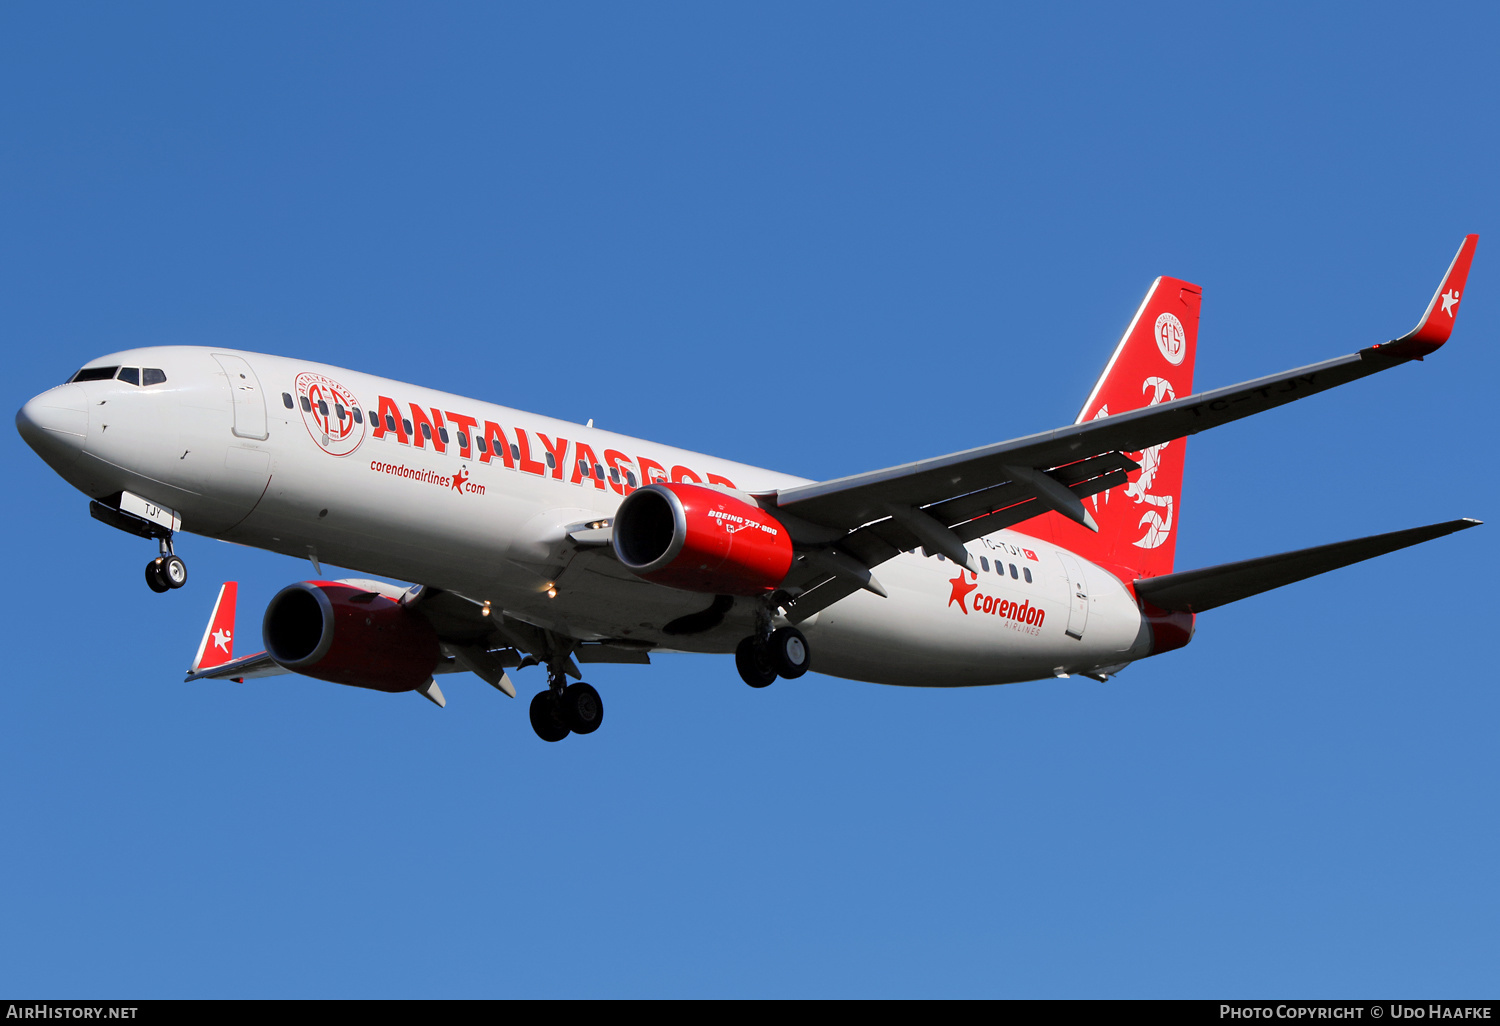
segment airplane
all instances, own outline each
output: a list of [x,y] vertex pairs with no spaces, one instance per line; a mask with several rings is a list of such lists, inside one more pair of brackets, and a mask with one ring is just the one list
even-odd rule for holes
[[[1356,353],[1203,393],[1191,392],[1202,289],[1178,278],[1155,279],[1072,425],[1025,437],[832,480],[813,481],[385,378],[292,358],[210,347],[152,346],[101,356],[24,405],[15,418],[22,437],[63,479],[87,495],[93,518],[159,545],[144,574],[153,592],[182,588],[188,571],[173,542],[184,531],[308,559],[319,577],[288,585],[273,597],[262,618],[263,651],[234,656],[236,583],[224,583],[186,680],[244,680],[289,672],[386,693],[414,691],[443,707],[437,675],[467,670],[514,699],[510,669],[544,665],[547,684],[529,703],[534,732],[549,743],[598,729],[604,705],[579,663],[645,663],[666,652],[733,653],[740,677],[753,689],[818,671],[880,684],[934,687],[993,685],[1077,674],[1105,682],[1133,662],[1186,646],[1200,612],[1478,524],[1465,518],[1197,570],[1174,569],[1186,437],[1433,354],[1450,337],[1478,239],[1467,235],[1414,330]],[[323,577],[322,562],[415,585]]]

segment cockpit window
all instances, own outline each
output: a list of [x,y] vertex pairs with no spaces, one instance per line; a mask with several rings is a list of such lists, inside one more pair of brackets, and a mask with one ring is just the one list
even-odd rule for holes
[[140,385],[140,368],[126,367],[119,370],[117,379],[135,385]]
[[146,368],[143,370],[142,385],[149,386],[164,383],[168,380],[163,370],[156,368]]
[[114,366],[86,368],[79,370],[70,381],[77,382],[108,380],[114,378],[119,369],[118,364]]

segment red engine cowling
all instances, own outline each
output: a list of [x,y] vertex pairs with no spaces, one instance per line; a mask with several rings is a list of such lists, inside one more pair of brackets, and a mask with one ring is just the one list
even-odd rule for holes
[[658,483],[635,490],[622,503],[614,519],[611,542],[618,560],[638,576],[656,583],[687,590],[719,594],[753,596],[773,590],[786,577],[793,559],[792,543],[786,528],[763,509],[715,489],[686,483]]
[[423,616],[386,597],[336,582],[310,581],[287,586],[272,599],[263,619],[263,637],[267,653],[282,667],[317,679],[388,692],[415,690],[427,682],[442,655],[435,631]]

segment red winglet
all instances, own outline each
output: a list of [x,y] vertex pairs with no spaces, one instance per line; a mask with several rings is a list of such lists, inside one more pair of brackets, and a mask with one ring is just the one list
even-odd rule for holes
[[1466,288],[1466,282],[1479,235],[1471,234],[1466,236],[1418,325],[1409,333],[1386,344],[1397,347],[1398,355],[1420,359],[1436,350],[1448,340],[1453,328],[1459,303]]
[[231,661],[233,657],[233,637],[237,591],[237,582],[225,582],[222,587],[190,671],[195,672],[219,666]]

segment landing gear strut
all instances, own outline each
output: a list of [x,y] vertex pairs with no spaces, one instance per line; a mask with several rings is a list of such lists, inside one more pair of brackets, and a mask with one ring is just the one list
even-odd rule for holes
[[161,554],[146,565],[145,572],[146,583],[154,592],[163,593],[169,590],[180,588],[187,582],[187,571],[184,561],[174,554],[170,537],[159,538]]
[[759,688],[766,687],[779,677],[793,680],[806,673],[810,667],[810,650],[804,635],[795,627],[782,627],[763,635],[753,635],[742,640],[736,650],[736,666],[743,680],[752,687]]
[[534,730],[541,739],[548,742],[562,741],[569,733],[586,734],[594,732],[603,722],[603,704],[598,692],[590,685],[580,681],[569,685],[557,663],[548,663],[549,687],[535,695],[530,706],[530,718]]

